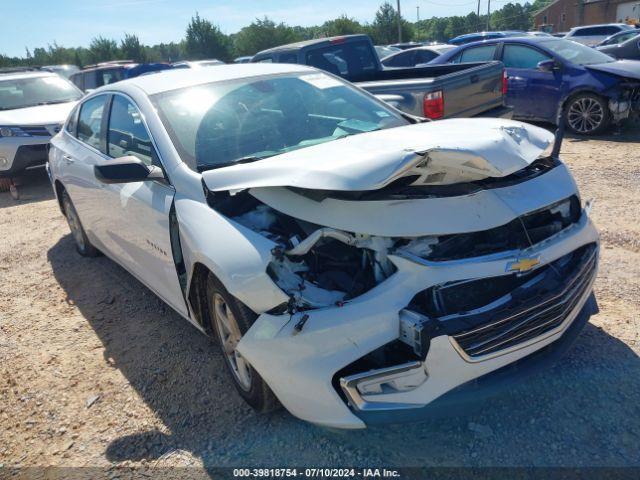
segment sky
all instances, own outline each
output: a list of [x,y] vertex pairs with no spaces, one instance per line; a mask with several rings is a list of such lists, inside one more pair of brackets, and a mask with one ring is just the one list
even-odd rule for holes
[[[254,20],[266,16],[277,22],[305,26],[317,25],[344,14],[361,22],[371,22],[382,0],[324,0],[320,1],[268,0],[71,0],[1,0],[2,11],[0,15],[0,53],[11,56],[25,56],[25,48],[44,47],[53,42],[66,47],[87,46],[93,37],[101,36],[118,40],[123,37],[125,32],[137,34],[142,43],[151,45],[163,42],[178,41],[183,38],[188,21],[196,12],[214,23],[226,34],[234,33]],[[418,5],[421,19],[437,16],[464,15],[477,9],[477,0],[400,0],[403,17],[415,22]],[[492,9],[499,8],[510,0],[491,0]],[[488,0],[481,0],[481,12],[486,12]],[[390,0],[395,7],[396,0]]]

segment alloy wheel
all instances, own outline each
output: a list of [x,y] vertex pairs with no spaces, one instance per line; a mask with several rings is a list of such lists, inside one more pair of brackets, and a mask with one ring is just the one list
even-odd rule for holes
[[588,134],[598,129],[605,118],[605,112],[600,102],[593,98],[587,97],[582,97],[575,100],[569,107],[567,118],[570,127],[577,132]]
[[221,342],[223,353],[226,357],[236,381],[243,390],[247,391],[251,390],[252,380],[251,368],[249,364],[236,349],[242,335],[235,317],[230,307],[223,297],[218,293],[214,293],[214,322]]

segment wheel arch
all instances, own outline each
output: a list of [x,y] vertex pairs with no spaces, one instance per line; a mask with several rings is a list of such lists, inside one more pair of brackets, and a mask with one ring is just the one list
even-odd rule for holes
[[54,182],[54,190],[58,204],[59,207],[62,214],[66,216],[66,214],[63,203],[62,198],[63,193],[67,190],[66,189],[60,180],[56,179]]

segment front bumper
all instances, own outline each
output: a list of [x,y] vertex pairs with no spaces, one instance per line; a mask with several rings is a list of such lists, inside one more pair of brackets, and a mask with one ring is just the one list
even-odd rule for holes
[[11,137],[7,138],[0,138],[0,177],[9,177],[18,175],[21,172],[29,168],[44,166],[48,159],[48,146],[50,138],[46,137],[29,138],[29,137]]
[[364,409],[346,401],[333,382],[334,375],[348,365],[380,347],[398,339],[400,315],[417,293],[432,285],[472,278],[498,277],[504,274],[509,264],[522,255],[537,257],[542,265],[548,264],[586,245],[598,242],[598,234],[584,211],[580,221],[556,235],[524,251],[466,259],[429,263],[421,263],[400,257],[390,257],[397,267],[397,272],[375,288],[342,306],[310,311],[303,330],[298,333],[294,328],[300,316],[262,314],[243,337],[238,348],[265,380],[285,407],[293,414],[310,422],[338,428],[362,428],[371,420],[367,410],[384,413],[374,413],[374,417],[393,421],[395,415],[404,416],[410,410],[418,411],[458,387],[522,359],[560,339],[583,309],[591,293],[593,277],[579,300],[560,327],[522,346],[479,361],[471,361],[463,356],[449,335],[443,334],[432,338],[427,356],[423,363],[427,378],[415,388],[405,391],[393,391],[361,396],[365,404]]

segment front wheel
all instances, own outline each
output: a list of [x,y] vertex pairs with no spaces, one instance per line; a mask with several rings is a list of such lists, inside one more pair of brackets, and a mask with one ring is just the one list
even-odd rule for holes
[[274,394],[258,373],[242,355],[238,352],[236,348],[242,337],[248,330],[257,317],[253,312],[227,292],[223,285],[210,273],[207,282],[208,316],[210,325],[215,334],[224,357],[227,368],[230,373],[236,389],[245,401],[256,410],[262,412],[268,412],[274,410],[278,407],[278,402]]
[[579,94],[569,99],[564,110],[564,121],[568,129],[574,133],[581,135],[596,135],[605,131],[609,125],[611,117],[607,101],[601,97],[593,94],[586,93],[584,94]]

